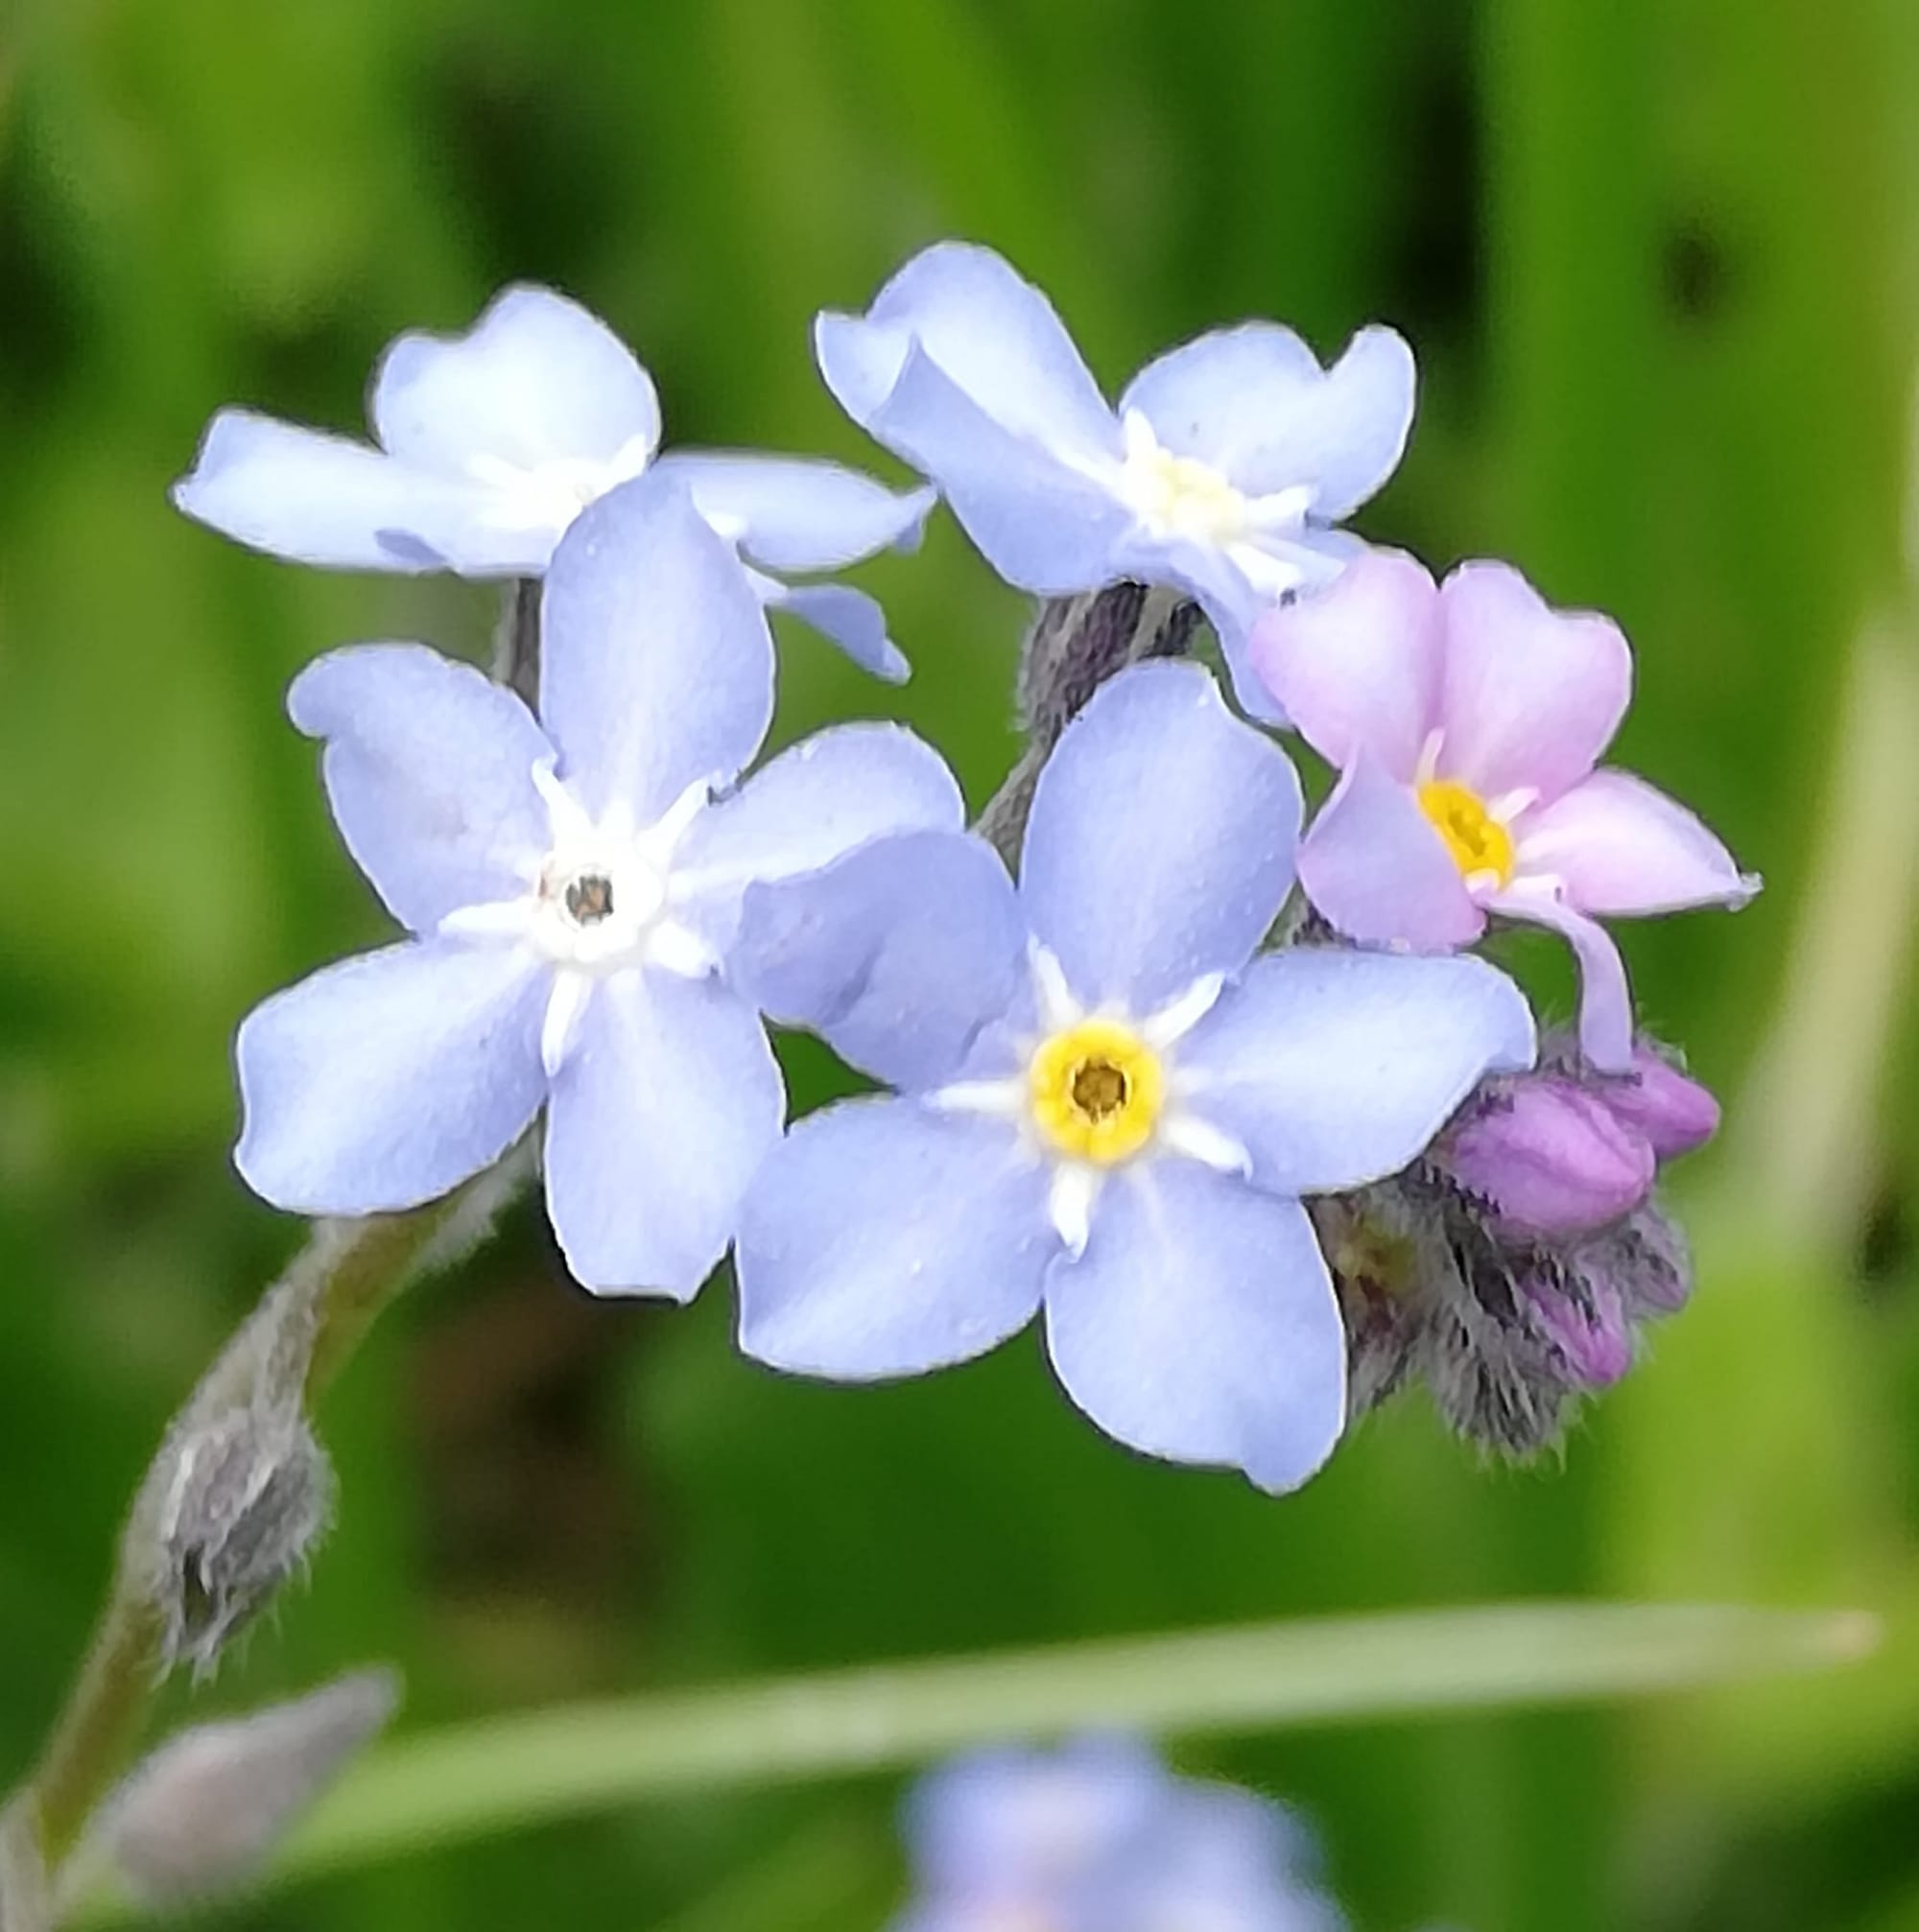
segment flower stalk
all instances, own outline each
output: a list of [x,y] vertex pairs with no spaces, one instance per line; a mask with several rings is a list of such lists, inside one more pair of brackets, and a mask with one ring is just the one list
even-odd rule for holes
[[463,1248],[476,1217],[485,1226],[522,1178],[525,1164],[511,1156],[463,1190],[408,1213],[317,1222],[303,1250],[229,1340],[174,1422],[138,1492],[121,1541],[113,1584],[82,1669],[34,1770],[14,1802],[47,1871],[55,1875],[137,1749],[160,1689],[177,1662],[190,1657],[201,1671],[210,1670],[223,1641],[299,1568],[324,1524],[323,1496],[313,1508],[284,1508],[287,1442],[306,1440],[306,1412],[347,1363],[385,1308],[420,1273]]

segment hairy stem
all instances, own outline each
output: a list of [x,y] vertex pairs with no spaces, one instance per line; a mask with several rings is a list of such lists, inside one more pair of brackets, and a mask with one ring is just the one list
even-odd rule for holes
[[225,1345],[176,1419],[138,1494],[121,1541],[113,1585],[81,1672],[19,1800],[19,1813],[33,1821],[43,1864],[51,1872],[75,1849],[90,1818],[136,1751],[154,1700],[174,1661],[164,1580],[167,1516],[177,1508],[195,1431],[267,1394],[299,1408],[321,1393],[362,1342],[378,1315],[477,1210],[488,1217],[519,1177],[519,1165],[509,1160],[456,1194],[409,1213],[316,1222],[309,1242]]
[[1096,592],[1043,602],[1023,648],[1020,674],[1020,702],[1029,741],[1024,752],[980,816],[976,829],[1014,867],[1039,773],[1063,729],[1105,681],[1126,667],[1149,658],[1186,655],[1199,622],[1198,608],[1174,591],[1123,581]]

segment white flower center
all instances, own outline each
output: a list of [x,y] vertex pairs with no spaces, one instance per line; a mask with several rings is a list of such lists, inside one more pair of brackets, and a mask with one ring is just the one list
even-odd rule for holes
[[1140,411],[1127,411],[1123,423],[1126,449],[1119,483],[1122,496],[1156,538],[1185,537],[1221,549],[1244,541],[1253,529],[1252,503],[1217,469],[1194,458],[1178,456],[1164,447]]
[[596,819],[543,760],[532,773],[551,816],[552,843],[547,853],[529,868],[527,892],[516,899],[460,907],[442,918],[438,931],[452,937],[527,945],[556,968],[541,1048],[549,1072],[558,1071],[596,980],[622,970],[649,965],[693,978],[715,972],[720,962],[698,931],[675,916],[675,853],[689,827],[709,802],[708,785],[691,786],[654,825],[635,831],[626,811],[617,806]]
[[609,459],[554,458],[533,465],[523,465],[488,452],[476,455],[467,461],[468,475],[496,492],[495,519],[503,525],[552,530],[557,536],[565,530],[586,507],[618,485],[642,474],[651,460],[652,449],[646,436],[631,437]]

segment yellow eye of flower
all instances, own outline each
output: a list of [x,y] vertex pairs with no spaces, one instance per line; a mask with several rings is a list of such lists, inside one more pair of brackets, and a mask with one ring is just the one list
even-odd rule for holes
[[1450,780],[1435,780],[1419,785],[1416,795],[1420,809],[1438,833],[1463,877],[1489,875],[1501,889],[1510,883],[1515,867],[1514,844],[1506,828],[1491,816],[1482,799],[1469,788]]
[[1164,1085],[1159,1057],[1131,1028],[1111,1020],[1088,1019],[1051,1036],[1033,1053],[1029,1070],[1029,1089],[1033,1119],[1047,1142],[1059,1153],[1103,1166],[1121,1162],[1139,1151],[1150,1138],[1162,1108]]

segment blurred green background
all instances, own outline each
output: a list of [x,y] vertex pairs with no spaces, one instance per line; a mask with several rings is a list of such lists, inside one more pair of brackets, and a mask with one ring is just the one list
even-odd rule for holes
[[[104,1582],[116,1516],[168,1413],[298,1235],[232,1178],[229,1031],[261,995],[384,930],[324,818],[311,754],[278,711],[289,674],[332,643],[393,635],[483,653],[493,600],[473,585],[312,576],[240,553],[173,515],[163,492],[224,401],[349,428],[378,348],[403,326],[463,327],[506,279],[557,282],[613,322],[655,371],[675,440],[824,451],[882,468],[815,379],[806,324],[819,305],[858,306],[912,247],[948,233],[993,242],[1051,291],[1109,385],[1171,341],[1248,314],[1290,318],[1327,352],[1366,318],[1397,321],[1420,352],[1425,394],[1409,461],[1362,527],[1429,555],[1509,554],[1555,599],[1616,611],[1639,648],[1640,694],[1621,756],[1697,807],[1769,883],[1757,906],[1626,934],[1645,1011],[1730,1101],[1727,1135],[1680,1180],[1704,1275],[1696,1302],[1552,1464],[1515,1473],[1446,1439],[1416,1396],[1366,1425],[1297,1499],[1127,1459],[1058,1399],[1029,1338],[972,1369],[882,1392],[781,1383],[732,1355],[723,1284],[693,1310],[590,1304],[565,1282],[530,1210],[484,1256],[404,1304],[350,1375],[328,1418],[344,1506],[316,1573],[204,1702],[239,1706],[379,1657],[405,1668],[411,1722],[777,1668],[1261,1615],[1539,1593],[1869,1605],[1889,1619],[1881,1659],[1847,1676],[1600,1711],[1369,1727],[1184,1754],[1302,1803],[1361,1928],[1919,1929],[1919,1309],[1912,1241],[1919,1122],[1908,953],[1919,888],[1919,624],[1907,545],[1919,293],[1919,6],[1881,0],[0,0],[0,1782],[23,1765],[56,1704]],[[226,1913],[222,1925],[394,1932],[558,1925],[794,1932],[878,1927],[899,1887],[888,1784],[647,1808],[332,1880]],[[780,733],[892,709],[942,744],[981,801],[1012,755],[1009,683],[1022,609],[942,519],[921,556],[867,570],[919,671],[896,702],[803,634],[788,640]],[[1547,948],[1522,962],[1549,1001],[1568,989]]]

